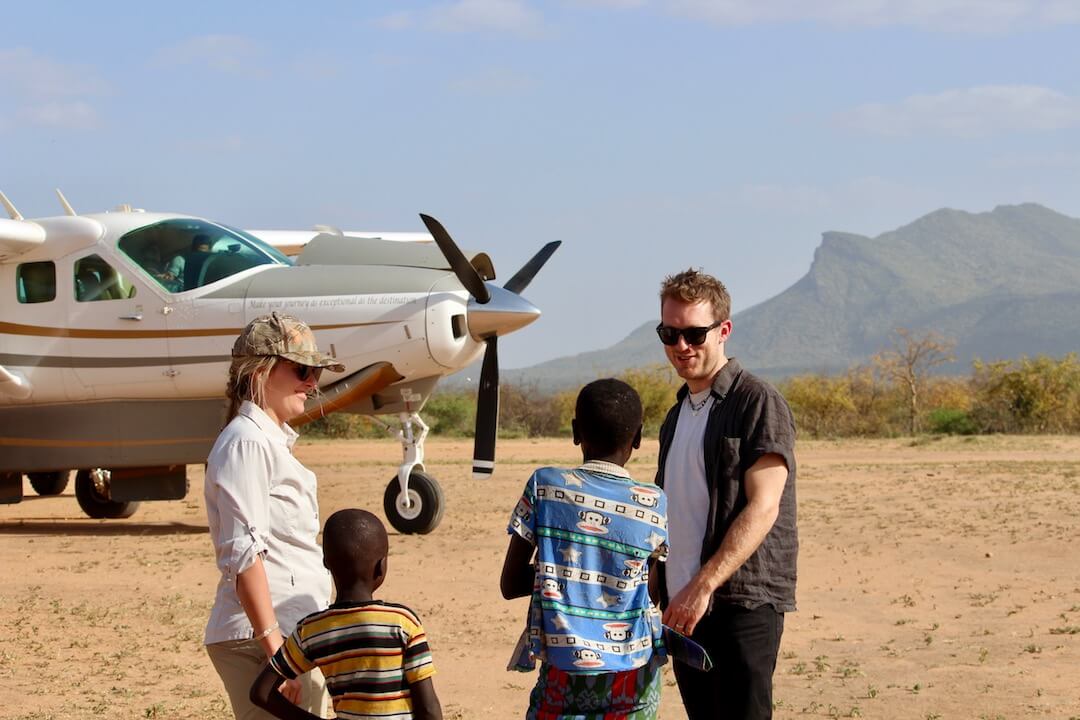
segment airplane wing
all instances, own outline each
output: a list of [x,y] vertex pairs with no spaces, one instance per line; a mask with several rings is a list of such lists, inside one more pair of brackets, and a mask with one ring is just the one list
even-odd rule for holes
[[0,364],[0,394],[16,400],[23,400],[30,397],[33,391],[32,385],[24,375],[18,371],[10,370]]
[[323,234],[354,237],[372,238],[395,242],[412,243],[433,243],[432,237],[428,233],[408,232],[385,232],[343,231],[327,226],[318,226],[314,229],[303,231],[281,230],[244,230],[260,239],[287,255],[292,256],[298,255],[312,239]]
[[[244,230],[289,256],[296,259],[297,264],[346,264],[391,265],[440,269],[449,269],[448,261],[436,245],[431,234],[422,232],[388,232],[344,231],[328,226],[316,226],[315,230],[301,231],[279,230]],[[492,262],[486,252],[464,252],[484,280],[492,280],[496,277]]]
[[[433,242],[425,243],[391,242],[378,238],[370,238],[324,233],[310,239],[296,260],[297,265],[380,265],[452,270],[451,266],[442,250]],[[484,281],[495,279],[495,272],[489,256],[483,252],[463,252]]]
[[46,235],[44,228],[31,221],[0,218],[0,262],[24,253],[39,246],[44,242]]

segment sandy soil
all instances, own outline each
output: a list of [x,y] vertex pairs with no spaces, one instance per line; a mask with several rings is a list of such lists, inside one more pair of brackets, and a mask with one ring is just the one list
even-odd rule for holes
[[[798,613],[789,614],[776,676],[777,717],[953,718],[1080,717],[1080,560],[1080,438],[978,438],[929,441],[805,442],[798,448],[801,558]],[[82,516],[70,491],[54,499],[29,496],[21,505],[0,507],[0,718],[228,718],[223,692],[200,643],[216,579],[202,501],[202,469],[192,467],[190,496],[184,501],[145,504],[129,521],[92,521]],[[531,468],[541,464],[574,464],[574,448],[565,440],[501,442],[499,470],[491,481],[469,481],[469,444],[436,440],[428,443],[429,470],[443,482],[449,506],[443,523],[431,536],[392,536],[390,577],[381,597],[409,604],[422,614],[439,670],[435,683],[447,718],[521,718],[534,677],[502,670],[525,615],[525,600],[505,602],[496,584],[506,543],[505,520]],[[393,441],[302,443],[298,455],[319,475],[323,515],[346,506],[365,506],[381,514],[382,493],[401,455]],[[639,478],[652,478],[657,446],[646,445],[630,467]],[[661,717],[685,718],[669,675]]]

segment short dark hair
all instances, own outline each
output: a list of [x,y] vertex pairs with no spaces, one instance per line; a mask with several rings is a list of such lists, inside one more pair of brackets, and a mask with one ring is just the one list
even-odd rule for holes
[[628,383],[612,378],[606,378],[591,382],[582,388],[577,397],[575,409],[575,424],[581,441],[600,454],[609,454],[632,444],[642,424],[643,412],[640,396]]
[[205,245],[210,247],[211,243],[209,235],[201,233],[199,233],[193,236],[191,248],[193,250],[197,250],[199,246]]
[[378,517],[368,511],[360,509],[344,509],[333,513],[326,521],[323,533],[323,545],[324,563],[334,577],[338,587],[350,584],[357,579],[359,573],[372,571],[378,561],[388,554],[388,537],[384,526]]

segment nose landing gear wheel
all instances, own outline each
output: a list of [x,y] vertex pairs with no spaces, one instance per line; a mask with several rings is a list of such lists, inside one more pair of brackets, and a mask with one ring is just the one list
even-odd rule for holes
[[99,491],[90,470],[83,469],[78,471],[76,475],[75,494],[79,505],[88,517],[98,519],[116,519],[127,518],[134,514],[141,504],[137,501],[113,501]]
[[384,494],[384,511],[390,524],[398,531],[405,534],[427,534],[434,530],[441,521],[445,508],[445,500],[441,487],[434,478],[421,471],[413,471],[409,477],[407,497],[400,492],[400,486],[397,477],[392,478]]
[[28,477],[31,485],[35,492],[40,496],[52,496],[61,494],[67,487],[69,481],[70,471],[56,471],[54,472],[36,472],[28,473]]

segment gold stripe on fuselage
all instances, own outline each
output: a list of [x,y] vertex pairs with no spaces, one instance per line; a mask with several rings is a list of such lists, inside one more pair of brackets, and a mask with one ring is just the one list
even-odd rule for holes
[[69,447],[75,448],[112,447],[143,447],[159,445],[179,445],[193,443],[210,443],[214,441],[214,437],[175,438],[165,439],[131,440],[64,440],[24,438],[0,437],[0,447],[34,447],[57,448]]
[[[135,339],[234,336],[240,332],[241,327],[229,328],[182,329],[162,330],[112,330],[45,327],[4,322],[0,322],[0,334],[45,337],[61,337],[87,339]],[[312,330],[330,330],[388,324],[387,320],[382,322],[349,323],[322,325],[312,325]]]

